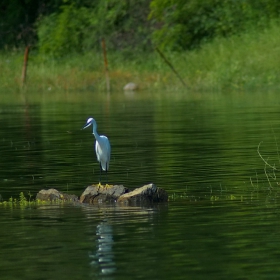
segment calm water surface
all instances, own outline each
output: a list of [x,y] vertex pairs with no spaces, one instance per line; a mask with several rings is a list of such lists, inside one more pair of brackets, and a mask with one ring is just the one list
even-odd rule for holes
[[148,208],[139,207],[60,205],[14,208],[0,206],[0,279],[279,279],[280,237],[278,186],[277,169],[275,172],[260,159],[257,150],[259,143],[262,156],[272,166],[279,166],[280,104],[278,93],[209,93],[201,94],[165,92],[161,93],[140,92],[133,94],[114,93],[110,95],[85,92],[48,92],[17,94],[0,97],[0,148],[1,152],[0,169],[0,193],[4,200],[18,196],[21,191],[34,197],[40,189],[53,187],[59,190],[80,195],[87,185],[98,182],[99,168],[93,150],[94,140],[91,129],[81,130],[87,118],[92,115],[97,121],[99,133],[107,135],[111,142],[112,152],[109,176],[109,182],[132,188],[151,182],[167,190],[171,198],[169,203]]

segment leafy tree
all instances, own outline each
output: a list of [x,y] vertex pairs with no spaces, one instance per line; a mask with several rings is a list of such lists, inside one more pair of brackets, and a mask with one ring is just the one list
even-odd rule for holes
[[65,3],[59,10],[52,14],[44,17],[38,21],[39,50],[45,53],[51,53],[58,56],[71,52],[80,52],[99,47],[99,42],[102,37],[107,38],[107,44],[109,48],[119,49],[146,48],[149,46],[149,39],[151,23],[147,21],[150,0],[128,0],[124,1],[114,0],[106,0],[108,1],[99,0],[87,5],[77,5],[74,1]]
[[44,53],[50,53],[54,55],[61,55],[64,53],[68,53],[72,51],[79,51],[81,44],[83,40],[83,36],[88,25],[90,21],[90,10],[84,7],[76,8],[74,4],[69,5],[64,5],[60,7],[61,11],[60,13],[54,13],[41,19],[39,25],[38,29],[39,45],[40,50]]
[[36,40],[36,31],[34,27],[34,24],[39,16],[46,13],[50,12],[57,8],[62,2],[62,0],[6,0],[0,0],[0,48],[6,46],[13,46],[18,47],[22,45],[33,44]]
[[179,50],[196,47],[203,42],[210,40],[216,36],[229,36],[243,31],[249,28],[263,26],[267,24],[270,19],[279,17],[280,7],[280,2],[276,0],[201,0],[152,0],[150,7],[151,10],[149,18],[157,23],[161,27],[154,31],[153,38],[154,43],[166,47]]
[[18,47],[29,44],[36,45],[38,41],[39,50],[45,53],[51,53],[58,56],[70,52],[79,52],[94,48],[98,45],[101,37],[107,37],[108,47],[116,49],[148,48],[152,24],[147,19],[149,12],[149,5],[151,0],[124,0],[124,1],[112,0],[5,0],[0,1],[0,48],[7,46],[14,46]]

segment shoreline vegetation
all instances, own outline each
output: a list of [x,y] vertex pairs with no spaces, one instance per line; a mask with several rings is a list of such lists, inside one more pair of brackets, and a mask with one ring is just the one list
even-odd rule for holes
[[[280,23],[274,20],[266,29],[249,31],[226,38],[217,38],[208,43],[202,44],[199,48],[177,52],[173,51],[163,51],[164,55],[172,64],[187,85],[186,88],[156,51],[138,52],[124,52],[108,50],[107,54],[109,73],[112,91],[122,91],[125,84],[133,82],[139,86],[139,90],[205,91],[228,91],[236,90],[241,91],[261,89],[270,90],[276,90],[280,88],[279,80],[280,70],[278,59],[280,48]],[[39,54],[36,50],[31,48],[27,71],[27,80],[24,87],[29,90],[40,90],[44,91],[61,90],[83,90],[106,91],[106,82],[102,51],[89,51],[84,54],[78,54],[68,55],[61,58],[52,58],[51,56]],[[3,93],[22,89],[21,75],[24,57],[24,50],[11,51],[0,51],[0,67],[2,74],[0,78],[0,89]]]

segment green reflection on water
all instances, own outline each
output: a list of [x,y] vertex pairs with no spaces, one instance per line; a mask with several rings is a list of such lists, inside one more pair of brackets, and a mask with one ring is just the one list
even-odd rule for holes
[[36,194],[41,188],[52,187],[79,195],[87,185],[97,182],[99,169],[93,150],[94,138],[90,132],[80,130],[87,118],[92,115],[97,120],[99,132],[108,136],[112,146],[112,156],[109,175],[110,183],[123,184],[129,188],[152,182],[178,197],[167,204],[153,208],[87,207],[50,206],[16,209],[0,207],[0,239],[0,270],[2,279],[129,279],[133,276],[144,279],[256,279],[279,278],[279,222],[277,172],[273,174],[268,170],[273,189],[271,189],[264,172],[264,165],[257,153],[257,146],[262,141],[262,152],[271,165],[279,163],[276,143],[279,136],[280,105],[276,93],[227,93],[223,94],[205,93],[183,93],[165,92],[159,93],[141,92],[133,94],[114,93],[110,96],[93,92],[49,92],[17,94],[0,97],[0,132],[1,150],[0,173],[1,178],[0,193],[6,201],[11,196],[17,197],[21,191]]
[[[81,131],[82,124],[91,115],[97,120],[99,132],[108,136],[112,146],[112,153],[109,176],[110,183],[123,184],[128,187],[135,187],[146,183],[153,182],[171,192],[181,192],[187,189],[211,194],[211,190],[225,189],[234,192],[238,189],[241,195],[243,191],[259,189],[264,174],[263,166],[257,153],[257,146],[262,140],[265,155],[269,157],[270,163],[278,162],[277,147],[275,143],[279,134],[278,126],[279,120],[279,105],[275,100],[275,95],[252,93],[221,95],[223,94],[157,93],[140,92],[128,96],[122,93],[116,93],[111,95],[86,92],[50,92],[46,93],[28,93],[3,96],[0,102],[0,118],[1,164],[0,174],[3,180],[1,192],[5,196],[22,191],[31,191],[35,194],[41,187],[54,187],[77,194],[87,185],[97,182],[99,169],[93,149],[94,139],[90,131]],[[249,178],[258,183],[253,187]]]
[[276,278],[280,275],[279,262],[279,205],[267,208],[260,200],[249,203],[235,202],[191,202],[181,201],[157,206],[149,209],[141,208],[98,206],[71,207],[67,206],[43,206],[36,209],[15,209],[11,211],[1,208],[0,222],[2,226],[0,230],[0,238],[5,241],[0,244],[0,270],[2,279],[18,278],[23,279],[82,279],[131,279],[131,275],[143,279],[213,279],[238,278],[259,279]]

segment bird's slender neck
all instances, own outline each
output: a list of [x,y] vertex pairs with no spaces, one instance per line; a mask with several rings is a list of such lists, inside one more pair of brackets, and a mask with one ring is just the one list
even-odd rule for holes
[[100,137],[98,133],[97,132],[97,125],[95,124],[93,124],[93,134],[97,140],[99,137]]

